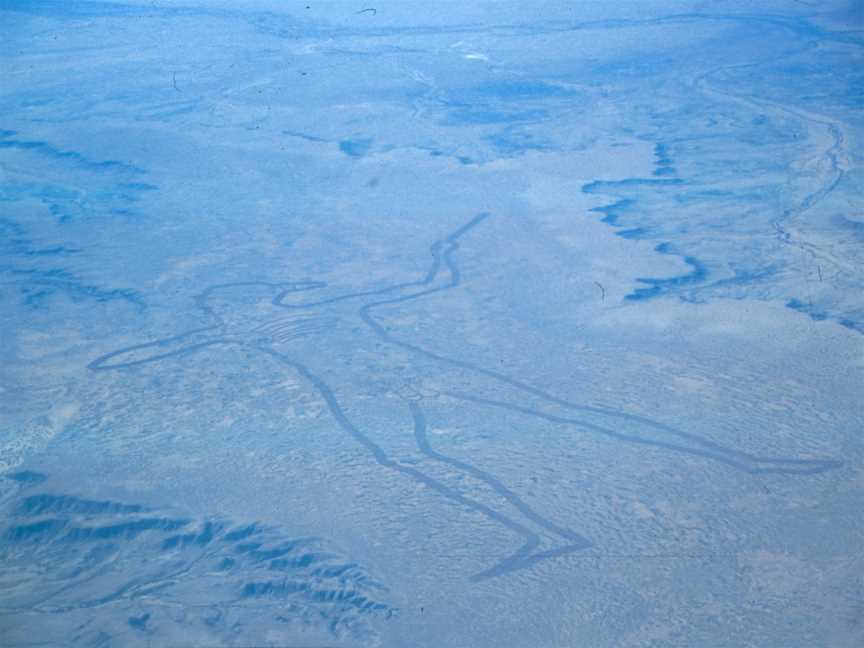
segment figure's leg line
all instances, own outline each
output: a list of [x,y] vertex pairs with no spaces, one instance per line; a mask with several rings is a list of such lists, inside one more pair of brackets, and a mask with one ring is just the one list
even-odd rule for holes
[[262,351],[293,367],[299,374],[314,386],[324,399],[329,410],[340,427],[370,452],[379,465],[403,474],[439,493],[446,498],[480,514],[521,536],[525,539],[523,546],[512,556],[492,568],[496,573],[503,573],[517,567],[504,569],[504,565],[520,565],[539,545],[541,540],[540,536],[527,527],[464,495],[413,467],[402,465],[390,458],[382,448],[368,437],[349,420],[329,386],[304,366],[277,352],[265,347],[256,347]]
[[529,568],[542,561],[560,557],[586,549],[582,544],[573,544],[554,549],[536,553],[532,555],[530,551],[524,551],[524,548],[512,556],[489,569],[472,576],[469,580],[473,582],[477,582],[504,575],[511,572]]
[[621,433],[586,421],[549,414],[541,411],[504,402],[481,398],[462,393],[442,391],[442,394],[471,402],[521,413],[555,423],[577,426],[605,436],[629,443],[644,445],[701,457],[716,461],[750,474],[776,473],[795,474],[815,474],[839,467],[843,463],[829,460],[773,459],[758,457],[735,450],[728,449],[712,442],[698,444],[710,446],[711,450],[706,450],[699,447],[692,447]]
[[543,517],[532,509],[515,493],[494,476],[474,466],[439,453],[431,447],[428,440],[425,416],[420,405],[413,401],[408,403],[414,422],[414,434],[418,447],[422,453],[434,460],[448,464],[488,484],[491,488],[505,499],[525,517],[541,527],[571,541],[582,544],[586,547],[591,545],[590,541],[576,533],[558,525]]

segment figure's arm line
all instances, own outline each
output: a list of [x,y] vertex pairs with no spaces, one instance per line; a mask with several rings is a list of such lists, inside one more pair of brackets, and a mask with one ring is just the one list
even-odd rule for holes
[[432,264],[424,279],[392,285],[380,289],[343,294],[329,299],[302,303],[285,303],[284,299],[291,293],[286,291],[279,294],[271,300],[273,305],[290,309],[312,308],[350,299],[386,294],[401,290],[418,288],[433,282],[441,267],[440,240],[430,247],[430,252],[433,258]]
[[[451,255],[458,247],[458,239],[489,217],[490,213],[484,212],[476,216],[442,239],[435,242],[430,248],[432,263],[429,270],[424,278],[419,280],[397,284],[379,289],[345,294],[325,300],[296,304],[284,303],[284,298],[290,293],[284,292],[279,294],[271,301],[275,305],[290,309],[309,308],[356,298],[392,294],[401,291],[405,293],[393,299],[369,305],[398,302],[422,296],[458,285],[460,281],[460,275],[452,260]],[[434,283],[440,272],[443,263],[450,272],[450,279],[447,284],[439,287],[419,290]]]
[[[183,346],[187,339],[197,335],[220,327],[212,326],[186,332],[179,335],[164,339],[123,348],[98,357],[87,365],[88,369],[95,371],[104,371],[130,367],[152,362],[156,362],[173,356],[184,355],[217,344],[231,343],[231,341],[223,338],[209,339]],[[110,363],[112,359],[128,356],[134,359],[136,352],[146,349],[168,349],[139,359]]]

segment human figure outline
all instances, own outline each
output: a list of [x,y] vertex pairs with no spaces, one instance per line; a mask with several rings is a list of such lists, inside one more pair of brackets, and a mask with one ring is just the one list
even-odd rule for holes
[[[338,427],[366,449],[380,466],[407,476],[457,504],[481,514],[524,539],[519,550],[470,578],[476,581],[531,567],[538,562],[592,547],[590,540],[540,514],[494,475],[471,464],[436,451],[428,439],[423,389],[403,388],[398,395],[407,410],[406,420],[413,429],[416,448],[426,457],[485,484],[510,506],[507,515],[410,465],[395,460],[368,433],[355,424],[336,392],[318,371],[309,370],[307,361],[283,350],[295,342],[333,330],[353,312],[353,327],[341,333],[357,337],[361,332],[358,321],[384,348],[400,350],[427,363],[440,364],[473,374],[551,406],[640,426],[640,434],[624,432],[585,420],[541,410],[523,404],[446,389],[436,393],[466,403],[512,411],[622,441],[702,457],[750,474],[779,473],[809,475],[840,467],[842,462],[824,459],[782,459],[756,456],[642,416],[602,407],[576,404],[548,393],[522,381],[460,359],[444,356],[398,338],[371,314],[375,308],[407,302],[458,287],[462,282],[461,272],[454,259],[460,240],[490,216],[483,212],[430,246],[432,263],[424,278],[369,290],[344,293],[325,299],[293,301],[299,295],[328,287],[321,281],[275,282],[250,281],[212,285],[195,297],[196,306],[217,321],[215,325],[197,328],[164,339],[125,347],[98,357],[87,366],[94,371],[118,370],[184,356],[223,345],[239,345],[259,351],[289,367],[321,396]],[[271,294],[270,306],[292,315],[275,318],[266,313],[256,318],[245,312],[238,322],[231,308],[218,310],[211,302],[215,293],[233,289],[263,289]],[[558,546],[540,550],[544,533],[556,539]],[[381,399],[392,399],[393,393],[381,394]]]

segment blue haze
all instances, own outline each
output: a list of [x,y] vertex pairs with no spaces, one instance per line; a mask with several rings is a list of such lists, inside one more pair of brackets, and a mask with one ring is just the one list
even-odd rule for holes
[[221,646],[804,647],[864,645],[864,211],[861,143],[864,124],[864,5],[860,2],[309,2],[266,0],[0,0],[0,640],[2,646]]

